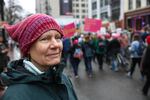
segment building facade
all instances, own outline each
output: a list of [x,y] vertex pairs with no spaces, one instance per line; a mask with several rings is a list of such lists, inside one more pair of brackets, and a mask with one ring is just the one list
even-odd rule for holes
[[86,17],[88,17],[88,0],[71,0],[74,2],[72,2],[73,16],[74,18],[79,20],[80,21],[84,23],[85,16]]
[[36,13],[44,13],[50,15],[51,15],[51,7],[49,6],[50,4],[50,0],[36,0],[36,7],[35,5],[36,9]]
[[63,16],[68,16],[72,15],[72,0],[36,0],[36,13],[44,13],[52,16],[56,18]]
[[137,31],[139,31],[144,27],[148,25],[150,25],[150,0],[127,0],[126,3],[127,4],[126,7],[128,9],[125,9],[124,18],[124,24],[126,29],[133,29]]

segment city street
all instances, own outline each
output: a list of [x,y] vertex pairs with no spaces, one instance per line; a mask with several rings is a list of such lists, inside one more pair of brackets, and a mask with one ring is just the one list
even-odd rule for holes
[[[85,72],[84,65],[83,61],[82,61],[79,66],[79,78],[77,79],[75,79],[73,75],[69,62],[67,68],[63,71],[71,78],[71,82],[72,80],[76,92],[78,96],[79,100],[150,100],[150,92],[148,97],[143,96],[141,90],[144,83],[144,81],[140,80],[140,76],[138,67],[137,67],[133,77],[132,79],[128,78],[125,71],[121,70],[118,72],[113,72],[108,65],[104,64],[104,69],[103,71],[99,71],[96,63],[93,63],[93,72],[94,70],[93,77],[91,78],[87,77],[86,73]],[[11,52],[11,59],[19,59],[20,55],[18,52],[18,50],[15,46],[14,51],[14,53]]]
[[[29,0],[0,0],[0,50],[2,60],[0,60],[1,72],[6,71],[9,73],[7,74],[2,73],[0,78],[1,84],[0,98],[3,94],[5,89],[2,85],[5,85],[7,90],[10,90],[11,92],[6,93],[6,100],[7,100],[7,96],[12,99],[15,93],[19,95],[15,97],[20,99],[19,96],[23,99],[29,98],[35,100],[48,100],[52,98],[55,100],[57,99],[66,100],[66,98],[73,100],[77,100],[73,90],[75,91],[79,100],[150,100],[150,87],[147,95],[147,90],[149,86],[150,63],[148,59],[150,59],[150,0]],[[66,85],[60,85],[60,77],[56,78],[58,74],[60,76],[57,64],[60,64],[61,55],[64,58],[68,56],[66,52],[71,54],[72,59],[71,59],[74,70],[73,71],[69,58],[63,73],[70,78],[74,89],[70,85],[68,79],[62,79],[62,83]],[[105,55],[110,56],[110,64],[106,64],[106,59],[102,62],[103,58]],[[95,54],[98,61],[92,61],[92,69],[89,62]],[[26,58],[22,64],[22,60],[10,64],[11,61],[20,59],[25,56]],[[6,67],[16,66],[16,72]],[[86,62],[85,64],[83,58],[80,63],[78,62],[83,56]],[[78,63],[79,65],[78,72],[76,71]],[[86,65],[91,68],[84,68],[86,63]],[[19,46],[22,49],[20,54]],[[25,72],[18,73],[20,70]],[[16,88],[18,89],[19,93],[16,92]],[[30,77],[26,76],[31,73]],[[127,59],[123,59],[125,55]],[[27,85],[23,83],[27,81]],[[135,65],[137,63],[141,66]],[[101,61],[103,64],[103,69],[102,66]],[[34,84],[38,82],[40,84]],[[13,85],[13,88],[9,87]],[[113,68],[111,66],[112,62]],[[119,62],[119,67],[117,66]],[[130,67],[130,62],[132,66]],[[147,77],[142,77],[144,75]],[[19,86],[24,85],[26,86]]]
[[83,61],[80,65],[80,67],[79,71],[80,77],[79,79],[75,79],[72,74],[70,70],[67,69],[67,71],[71,77],[72,80],[74,84],[76,92],[77,92],[79,99],[80,100],[150,100],[150,96],[148,97],[144,97],[141,92],[142,87],[144,82],[141,80],[140,79],[139,71],[138,66],[135,73],[134,74],[133,79],[131,79],[127,77],[125,72],[122,71],[118,72],[113,72],[106,64],[104,70],[105,71],[99,71],[97,65],[93,63],[94,74],[92,78],[88,78],[85,73]]

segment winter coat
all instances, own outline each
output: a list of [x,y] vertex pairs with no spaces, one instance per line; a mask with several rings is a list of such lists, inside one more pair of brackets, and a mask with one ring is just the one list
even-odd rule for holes
[[98,54],[105,54],[106,52],[106,41],[101,39],[96,39],[94,42],[95,53]]
[[114,39],[110,41],[107,48],[107,52],[111,55],[115,55],[120,52],[120,48],[121,48],[120,42],[116,39]]
[[141,58],[141,55],[138,55],[138,54],[137,50],[140,44],[140,42],[136,40],[137,41],[134,41],[132,42],[130,47],[129,48],[131,58]]
[[[72,47],[70,49],[69,54],[70,52],[70,57],[71,59],[80,61],[81,59],[76,58],[75,59],[74,54],[76,50],[76,49],[80,49],[82,51],[82,49],[80,45],[81,44],[76,44],[72,45]],[[82,53],[83,53],[84,52],[82,52]]]
[[87,57],[93,57],[94,55],[94,51],[93,47],[94,49],[93,42],[94,41],[90,40],[88,41],[84,41],[82,44],[82,49],[84,58]]
[[22,59],[20,60],[19,60],[12,62],[11,63],[8,69],[8,72],[5,72],[1,74],[1,84],[4,85],[8,86],[2,98],[2,100],[77,100],[77,98],[72,85],[69,79],[63,74],[62,75],[63,64],[56,65],[53,69],[51,68],[46,72],[42,74],[36,75],[32,73],[25,69],[24,64]]
[[2,67],[6,67],[7,65],[8,59],[7,52],[3,52],[3,50],[7,49],[6,45],[4,44],[0,44],[0,69]]
[[145,50],[143,56],[142,55],[141,66],[141,71],[145,74],[150,75],[150,46],[148,46]]

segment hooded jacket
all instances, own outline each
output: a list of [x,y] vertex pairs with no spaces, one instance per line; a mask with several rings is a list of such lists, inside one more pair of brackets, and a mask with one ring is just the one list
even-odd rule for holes
[[62,73],[64,64],[60,64],[55,66],[56,67],[52,69],[52,68],[50,69],[46,72],[42,74],[36,75],[27,70],[24,66],[23,59],[20,59],[22,60],[12,61],[8,67],[8,71],[3,73],[1,73],[1,85],[8,86],[3,96],[2,95],[2,100],[77,100],[77,97],[73,89],[73,87],[69,79]]

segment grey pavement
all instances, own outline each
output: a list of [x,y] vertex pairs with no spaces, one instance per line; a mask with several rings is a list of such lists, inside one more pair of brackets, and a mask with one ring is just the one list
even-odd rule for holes
[[65,71],[72,81],[76,92],[78,96],[79,100],[150,100],[150,92],[148,97],[143,96],[141,90],[144,83],[144,81],[140,80],[140,72],[137,65],[134,75],[132,79],[126,76],[126,72],[123,70],[118,71],[120,72],[116,72],[112,71],[108,65],[104,64],[104,69],[105,70],[101,71],[98,69],[98,65],[95,63],[93,63],[93,69],[94,73],[92,78],[87,77],[83,61],[82,61],[79,66],[79,79],[76,79],[73,75],[72,69],[69,66],[70,66],[68,63],[68,66],[65,70]]
[[[99,71],[97,63],[92,63],[93,67],[93,77],[91,78],[87,77],[83,61],[82,61],[79,66],[79,77],[78,79],[74,78],[72,70],[69,63],[68,64],[64,71],[70,78],[73,84],[75,90],[79,99],[80,100],[150,100],[150,93],[149,91],[149,95],[146,97],[142,95],[141,90],[143,86],[144,82],[145,81],[140,80],[140,72],[138,67],[136,67],[136,69],[132,79],[127,77],[125,71],[121,70],[118,72],[113,72],[107,64],[104,64],[104,69],[103,71]],[[20,58],[20,54],[18,49],[15,46],[13,53],[12,52],[10,53],[11,59],[11,60]]]

